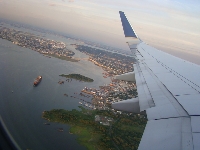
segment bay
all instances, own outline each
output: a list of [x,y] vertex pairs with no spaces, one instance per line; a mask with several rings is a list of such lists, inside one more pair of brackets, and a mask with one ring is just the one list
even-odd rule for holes
[[[109,84],[110,80],[103,78],[102,74],[103,70],[90,62],[84,59],[78,62],[72,62],[56,59],[58,58],[49,58],[29,49],[17,46],[6,40],[0,39],[0,114],[13,137],[22,149],[38,149],[36,150],[45,149],[51,150],[58,149],[84,149],[86,148],[78,144],[76,140],[77,136],[69,134],[69,126],[57,123],[51,123],[51,125],[43,125],[46,121],[41,117],[44,110],[59,109],[68,109],[66,110],[79,109],[79,100],[73,98],[64,96],[64,94],[72,95],[76,92],[79,93],[85,87],[98,88],[99,85]],[[90,78],[94,79],[94,83],[86,83],[73,80],[72,82],[66,82],[62,85],[58,84],[58,80],[64,80],[66,79],[58,76],[63,73],[66,74],[75,73],[79,73]],[[33,87],[33,81],[38,75],[42,75],[43,78],[41,82],[37,87]],[[76,55],[81,58],[87,58],[88,56],[77,51],[71,47],[67,47],[75,51]],[[64,132],[58,132],[57,128],[63,128]],[[69,44],[66,39],[65,43]],[[91,101],[91,99],[87,99],[87,101]]]

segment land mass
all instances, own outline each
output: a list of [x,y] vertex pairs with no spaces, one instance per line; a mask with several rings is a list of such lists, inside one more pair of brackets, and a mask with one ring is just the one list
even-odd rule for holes
[[5,39],[12,42],[12,43],[22,47],[28,48],[32,50],[36,51],[42,54],[54,57],[60,59],[68,61],[76,62],[80,60],[76,59],[71,57],[75,54],[73,51],[66,49],[66,44],[62,42],[57,41],[43,38],[35,35],[31,33],[25,32],[5,27],[0,27],[0,38]]
[[80,111],[74,109],[70,111],[62,109],[54,109],[50,111],[44,111],[42,115],[43,118],[51,122],[57,122],[70,125],[71,126],[70,130],[70,134],[74,134],[78,135],[77,141],[86,147],[90,150],[103,149],[108,149],[112,150],[119,149],[129,149],[136,150],[138,147],[140,141],[147,121],[146,116],[129,114],[122,113],[120,115],[108,110],[107,111],[95,110],[88,110],[80,106],[79,105]]
[[77,80],[87,82],[93,82],[94,80],[88,77],[86,77],[80,74],[70,74],[66,75],[64,74],[60,74],[62,75],[58,75],[60,76],[68,78],[76,79]]

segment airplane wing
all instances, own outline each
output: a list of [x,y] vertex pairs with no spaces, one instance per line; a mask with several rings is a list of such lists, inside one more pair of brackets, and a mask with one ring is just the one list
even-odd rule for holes
[[146,111],[148,121],[146,126],[138,150],[186,150],[184,149],[192,150],[200,150],[200,67],[197,65],[181,59],[156,49],[144,43],[133,30],[124,13],[124,12],[119,11],[125,36],[130,49],[135,57],[136,61],[134,64],[134,72],[116,76],[117,79],[132,81],[136,81],[138,96],[139,97],[127,100],[111,104],[115,109],[138,113],[142,111]]

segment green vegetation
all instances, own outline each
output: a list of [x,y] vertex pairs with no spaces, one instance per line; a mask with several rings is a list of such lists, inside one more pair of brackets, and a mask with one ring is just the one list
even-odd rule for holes
[[[46,55],[57,58],[63,60],[74,62],[78,62],[80,60],[76,59],[75,59],[70,56],[61,56],[63,55],[59,56],[55,54],[45,53],[45,55]],[[43,54],[42,52],[41,54]]]
[[89,82],[93,82],[94,80],[88,77],[82,76],[84,75],[76,74],[71,74],[67,75],[63,74],[62,75],[58,75],[60,76],[68,78],[72,78],[80,81]]
[[[54,109],[50,111],[44,111],[42,116],[43,118],[52,122],[57,122],[70,125],[70,133],[78,135],[78,142],[86,147],[90,150],[103,150],[107,149],[111,150],[120,149],[126,149],[135,150],[137,149],[145,127],[147,121],[144,116],[122,114],[115,114],[114,112],[106,110],[88,110],[81,107],[81,111],[75,110],[70,111],[61,109]],[[103,115],[114,119],[110,126],[104,126],[95,120],[95,115]]]

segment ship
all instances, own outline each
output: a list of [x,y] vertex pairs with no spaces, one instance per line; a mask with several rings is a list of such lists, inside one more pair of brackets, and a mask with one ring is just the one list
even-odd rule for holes
[[33,84],[33,86],[37,86],[41,81],[42,80],[42,76],[38,76],[35,80]]

